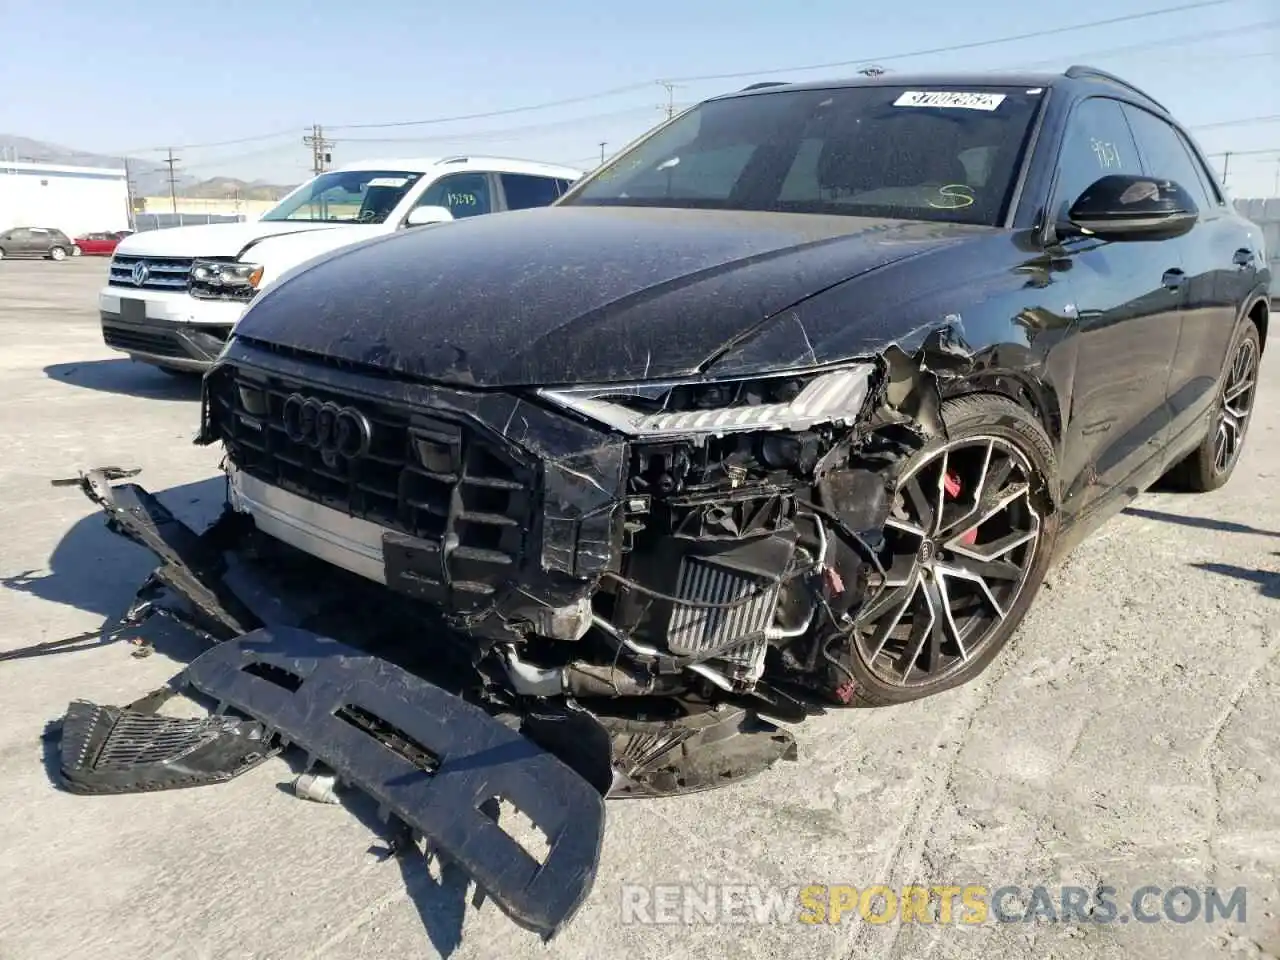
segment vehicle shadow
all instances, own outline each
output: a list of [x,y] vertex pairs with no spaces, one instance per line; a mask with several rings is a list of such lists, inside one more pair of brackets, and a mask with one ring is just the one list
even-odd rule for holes
[[1189,516],[1131,506],[1123,510],[1124,514],[1201,529],[1212,530],[1222,532],[1239,533],[1271,537],[1280,537],[1280,532],[1264,530],[1236,522]]
[[[424,929],[437,953],[446,958],[461,946],[463,926],[468,905],[477,910],[482,905],[483,897],[478,890],[468,899],[472,881],[463,869],[443,858],[431,856],[408,836],[396,832],[379,814],[377,803],[369,796],[358,791],[344,790],[338,794],[340,804],[380,841],[368,847],[367,853],[382,863],[393,861],[397,864],[406,893],[417,911]],[[305,760],[295,752],[286,752],[285,759],[295,776],[306,770]],[[277,783],[277,789],[292,797],[297,797],[291,779]],[[298,798],[299,803],[309,802]]]
[[45,367],[43,371],[48,378],[86,389],[150,399],[199,400],[201,392],[201,379],[199,375],[181,376],[173,375],[149,365],[122,358],[55,364]]
[[[25,571],[0,579],[0,588],[23,593],[54,603],[89,612],[102,618],[102,626],[71,636],[0,652],[0,662],[73,653],[107,644],[140,631],[123,620],[139,588],[158,563],[151,553],[107,529],[103,512],[97,508],[74,524],[54,548],[45,566],[49,572]],[[161,493],[161,499],[173,514],[197,530],[202,530],[218,516],[225,498],[225,480],[219,475],[205,480],[173,487]],[[195,654],[180,644],[178,649],[171,649],[174,636],[181,637],[184,631],[159,631],[156,638],[143,637],[149,645],[178,659]]]
[[[135,626],[123,620],[138,590],[158,562],[149,552],[107,529],[103,512],[96,510],[76,523],[53,549],[44,576],[28,572],[0,580],[0,586],[102,616],[102,627],[71,636],[0,653],[0,661],[78,653],[124,639],[136,644],[135,656],[156,652],[175,660],[180,669],[206,649],[208,645],[193,632],[163,617],[152,617]],[[446,958],[460,946],[467,907],[478,908],[483,900],[478,893],[468,898],[472,882],[464,870],[439,858],[430,861],[416,845],[381,818],[376,801],[360,791],[346,788],[338,794],[342,805],[381,840],[368,853],[397,863],[406,890],[435,949]],[[225,482],[220,475],[196,482],[153,492],[176,517],[199,532],[215,520],[225,500]],[[62,791],[60,747],[61,718],[49,718],[41,735],[44,769],[51,783]],[[307,757],[292,748],[281,755],[295,775],[306,770]],[[291,779],[276,785],[280,790],[294,795]],[[151,691],[139,689],[136,698]]]
[[[1269,599],[1280,599],[1280,571],[1259,569],[1251,569],[1233,564],[1210,562],[1198,562],[1190,565],[1198,569],[1247,582],[1256,584],[1261,595]],[[1280,558],[1280,551],[1272,555]]]

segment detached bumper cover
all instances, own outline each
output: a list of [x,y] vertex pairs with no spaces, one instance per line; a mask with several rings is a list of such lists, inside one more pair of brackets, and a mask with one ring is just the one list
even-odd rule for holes
[[[301,629],[261,629],[215,646],[192,662],[179,680],[195,690],[255,720],[241,721],[227,715],[196,722],[77,702],[69,710],[63,730],[63,771],[71,784],[108,777],[117,790],[155,789],[228,779],[284,746],[295,745],[334,771],[339,780],[374,797],[384,811],[427,840],[430,850],[462,868],[485,894],[519,925],[549,938],[574,916],[592,888],[604,830],[604,799],[594,787],[556,757],[475,706],[386,661]],[[503,800],[520,810],[547,838],[549,850],[541,864],[503,829],[492,813]],[[114,736],[116,743],[106,770],[91,761]],[[201,749],[217,758],[193,774],[189,768]],[[243,744],[255,740],[259,745],[246,756]],[[123,725],[133,736],[116,736]]]

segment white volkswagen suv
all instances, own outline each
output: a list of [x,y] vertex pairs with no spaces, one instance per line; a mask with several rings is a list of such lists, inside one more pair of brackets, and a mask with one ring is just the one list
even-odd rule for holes
[[508,210],[549,205],[583,174],[572,168],[516,159],[458,156],[444,158],[358,161],[321,174],[294,190],[257,221],[181,227],[136,233],[120,243],[111,262],[108,284],[98,295],[104,341],[110,347],[171,372],[203,371],[215,358],[241,314],[260,291],[298,265],[342,246],[409,227]]

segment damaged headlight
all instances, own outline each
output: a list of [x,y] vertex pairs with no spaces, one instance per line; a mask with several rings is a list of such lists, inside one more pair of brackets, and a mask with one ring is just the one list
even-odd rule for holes
[[541,389],[538,394],[548,401],[628,435],[643,438],[769,430],[800,430],[822,422],[852,421],[860,412],[867,397],[874,365],[861,363],[831,369],[728,380],[663,382]]
[[254,296],[263,278],[264,268],[261,264],[207,260],[195,260],[190,271],[190,290],[193,296],[215,299],[249,299]]

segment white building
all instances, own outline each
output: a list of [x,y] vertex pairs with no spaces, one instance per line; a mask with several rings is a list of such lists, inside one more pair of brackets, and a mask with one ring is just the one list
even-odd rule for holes
[[19,226],[56,228],[73,237],[90,232],[126,229],[130,227],[128,187],[125,170],[0,160],[0,231]]

